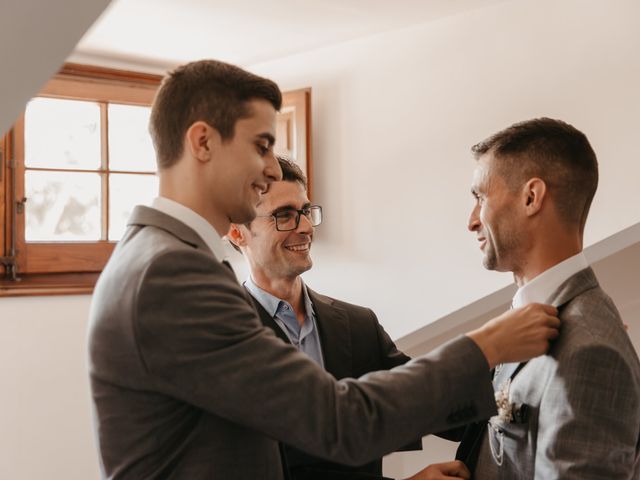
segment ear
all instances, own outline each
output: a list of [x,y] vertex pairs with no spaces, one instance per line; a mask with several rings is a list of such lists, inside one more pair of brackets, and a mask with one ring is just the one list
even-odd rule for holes
[[546,195],[547,190],[546,183],[540,178],[535,177],[528,180],[524,185],[522,193],[525,207],[525,211],[528,216],[536,215],[542,208]]
[[218,131],[203,121],[196,121],[188,129],[185,136],[185,148],[191,153],[192,157],[201,162],[208,162],[212,157],[215,149],[221,142],[221,138]]
[[246,230],[245,226],[232,223],[231,222],[229,230],[227,234],[227,238],[237,247],[243,247],[247,245]]

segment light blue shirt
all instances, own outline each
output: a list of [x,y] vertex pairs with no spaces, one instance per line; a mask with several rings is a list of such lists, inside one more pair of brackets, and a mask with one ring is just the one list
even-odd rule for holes
[[305,286],[303,282],[302,284],[305,311],[305,320],[301,327],[298,322],[295,312],[289,303],[276,297],[257,286],[250,276],[244,284],[251,294],[270,315],[296,348],[310,357],[324,369],[324,363],[314,309]]

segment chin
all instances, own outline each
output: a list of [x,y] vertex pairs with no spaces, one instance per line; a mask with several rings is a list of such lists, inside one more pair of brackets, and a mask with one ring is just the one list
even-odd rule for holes
[[497,262],[495,258],[485,256],[482,262],[485,269],[492,271],[498,271],[497,264]]

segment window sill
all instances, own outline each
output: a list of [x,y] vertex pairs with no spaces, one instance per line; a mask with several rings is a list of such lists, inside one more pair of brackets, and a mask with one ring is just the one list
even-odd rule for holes
[[100,273],[63,273],[59,274],[27,274],[19,277],[19,281],[14,281],[4,278],[0,279],[0,297],[37,296],[72,295],[91,294],[93,290],[98,277]]

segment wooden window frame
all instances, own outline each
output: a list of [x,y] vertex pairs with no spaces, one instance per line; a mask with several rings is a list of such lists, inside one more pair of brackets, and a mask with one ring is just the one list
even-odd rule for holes
[[[18,210],[23,210],[25,168],[24,161],[24,115],[22,115],[11,130],[0,138],[0,260],[5,260],[10,257],[16,258],[17,280],[11,279],[7,267],[0,261],[0,297],[87,294],[92,292],[98,277],[117,242],[102,240],[94,242],[25,242],[24,233],[18,236],[17,231],[24,232],[25,215]],[[162,78],[157,75],[75,64],[66,64],[36,96],[41,97],[68,99],[147,106],[151,104]],[[294,145],[294,160],[302,166],[308,178],[308,194],[311,199],[312,175],[311,146],[311,88],[283,92],[283,109],[291,114],[291,121],[296,124],[287,138],[279,141],[290,142],[289,149]],[[108,201],[103,201],[102,221],[108,221]],[[104,137],[101,143],[104,150],[107,144]],[[105,169],[97,173],[109,173]],[[108,176],[103,175],[103,183]],[[10,220],[15,213],[15,221]]]
[[312,165],[311,132],[311,88],[304,88],[291,91],[283,92],[283,100],[278,121],[286,124],[284,135],[277,135],[275,148],[277,153],[284,154],[300,166],[307,178],[307,196],[312,201],[313,193],[312,188],[313,184],[312,179],[313,172]]
[[[25,169],[24,158],[24,114],[2,140],[2,155],[0,163],[0,214],[2,218],[0,237],[3,241],[2,250],[7,257],[16,252],[17,281],[8,277],[7,266],[0,265],[0,296],[83,294],[91,293],[99,274],[115,246],[115,242],[104,240],[93,242],[26,242],[24,237],[25,219],[23,209]],[[104,118],[104,102],[143,106],[150,106],[161,81],[162,76],[74,64],[67,64],[47,83],[37,96],[42,97],[102,102],[101,109]],[[102,201],[102,222],[108,220],[108,202]],[[106,157],[106,142],[104,137],[101,142],[103,150],[102,157]],[[102,166],[96,173],[111,173]],[[15,223],[10,217],[16,208]],[[102,175],[103,182],[107,181],[108,175]],[[16,251],[11,252],[12,243]]]

